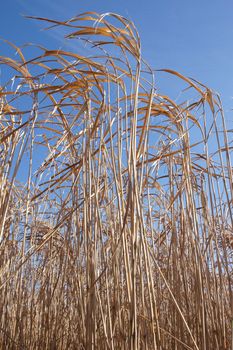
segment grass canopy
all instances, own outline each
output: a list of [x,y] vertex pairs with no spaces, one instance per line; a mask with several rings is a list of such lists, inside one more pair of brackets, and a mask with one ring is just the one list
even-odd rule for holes
[[[140,37],[133,23],[122,16],[111,13],[100,15],[89,11],[64,22],[37,17],[52,27],[65,27],[68,39],[86,44],[68,51],[38,47],[34,56],[26,58],[22,50],[11,44],[17,54],[16,58],[0,56],[0,63],[5,79],[0,88],[0,348],[5,349],[133,349],[175,349],[216,350],[229,349],[231,345],[231,324],[233,316],[232,282],[233,212],[232,143],[219,96],[201,83],[169,69],[152,70],[142,57]],[[161,93],[157,82],[165,77],[180,93],[176,100]],[[89,54],[83,54],[87,46]]]

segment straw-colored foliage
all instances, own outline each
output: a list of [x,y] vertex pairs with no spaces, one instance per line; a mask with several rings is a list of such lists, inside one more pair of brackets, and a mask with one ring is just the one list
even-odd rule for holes
[[[31,47],[34,57],[26,58],[20,49],[11,45],[18,54],[12,58],[1,56],[0,127],[1,146],[0,161],[0,349],[149,349],[217,349],[229,349],[231,345],[232,295],[232,213],[233,184],[231,161],[232,144],[218,95],[200,83],[171,70],[153,71],[142,58],[140,38],[132,22],[115,14],[100,15],[93,13],[86,13],[64,22],[49,21],[52,27],[62,26],[76,49],[66,51]],[[167,77],[170,90],[179,88],[182,92],[176,101],[160,93],[158,81]]]

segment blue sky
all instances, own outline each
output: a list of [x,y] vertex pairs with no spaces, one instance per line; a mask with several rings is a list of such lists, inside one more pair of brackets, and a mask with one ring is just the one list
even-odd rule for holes
[[[133,20],[138,28],[142,41],[143,55],[153,68],[168,68],[177,70],[183,74],[197,79],[220,93],[229,119],[233,105],[233,0],[197,0],[193,1],[185,0],[154,0],[135,1],[131,0],[105,1],[84,0],[86,1],[68,0],[8,0],[1,3],[0,21],[1,19],[0,36],[18,45],[28,42],[33,42],[51,48],[65,45],[61,32],[40,31],[44,24],[22,18],[22,14],[48,17],[59,19],[67,19],[79,13],[87,11],[108,12],[116,12]],[[1,48],[1,54],[5,54],[5,45],[3,51]]]

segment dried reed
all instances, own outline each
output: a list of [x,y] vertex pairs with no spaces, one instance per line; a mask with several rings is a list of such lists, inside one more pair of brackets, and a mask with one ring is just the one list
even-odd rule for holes
[[[231,157],[232,147],[219,96],[200,83],[171,70],[153,71],[142,58],[140,38],[133,23],[116,14],[100,15],[88,12],[63,22],[44,19],[53,26],[64,26],[68,31],[67,38],[84,40],[90,47],[92,57],[71,51],[40,49],[38,56],[26,61],[21,50],[13,46],[17,51],[18,59],[0,56],[2,68],[8,78],[1,87],[0,134],[1,139],[0,170],[1,193],[0,198],[0,344],[1,349],[179,349],[229,349],[231,345],[231,327],[233,312],[232,285],[232,257],[233,235],[232,201],[233,187]],[[174,89],[181,86],[185,88],[178,101],[174,101],[157,90],[157,76],[166,74],[173,78]]]

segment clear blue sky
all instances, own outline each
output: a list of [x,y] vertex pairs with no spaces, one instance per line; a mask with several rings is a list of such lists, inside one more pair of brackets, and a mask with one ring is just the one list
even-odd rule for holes
[[[40,31],[44,24],[22,18],[22,14],[48,17],[59,19],[67,19],[81,12],[89,11],[106,12],[116,12],[133,20],[137,26],[142,39],[143,49],[143,55],[153,68],[169,68],[177,70],[185,75],[193,77],[217,91],[221,94],[229,121],[233,104],[233,0],[147,0],[141,1],[125,0],[109,1],[95,0],[6,0],[1,3],[0,22],[0,36],[19,45],[28,42],[34,42],[52,48],[64,44],[64,40],[59,41],[59,32]],[[6,53],[1,48],[1,54]]]

